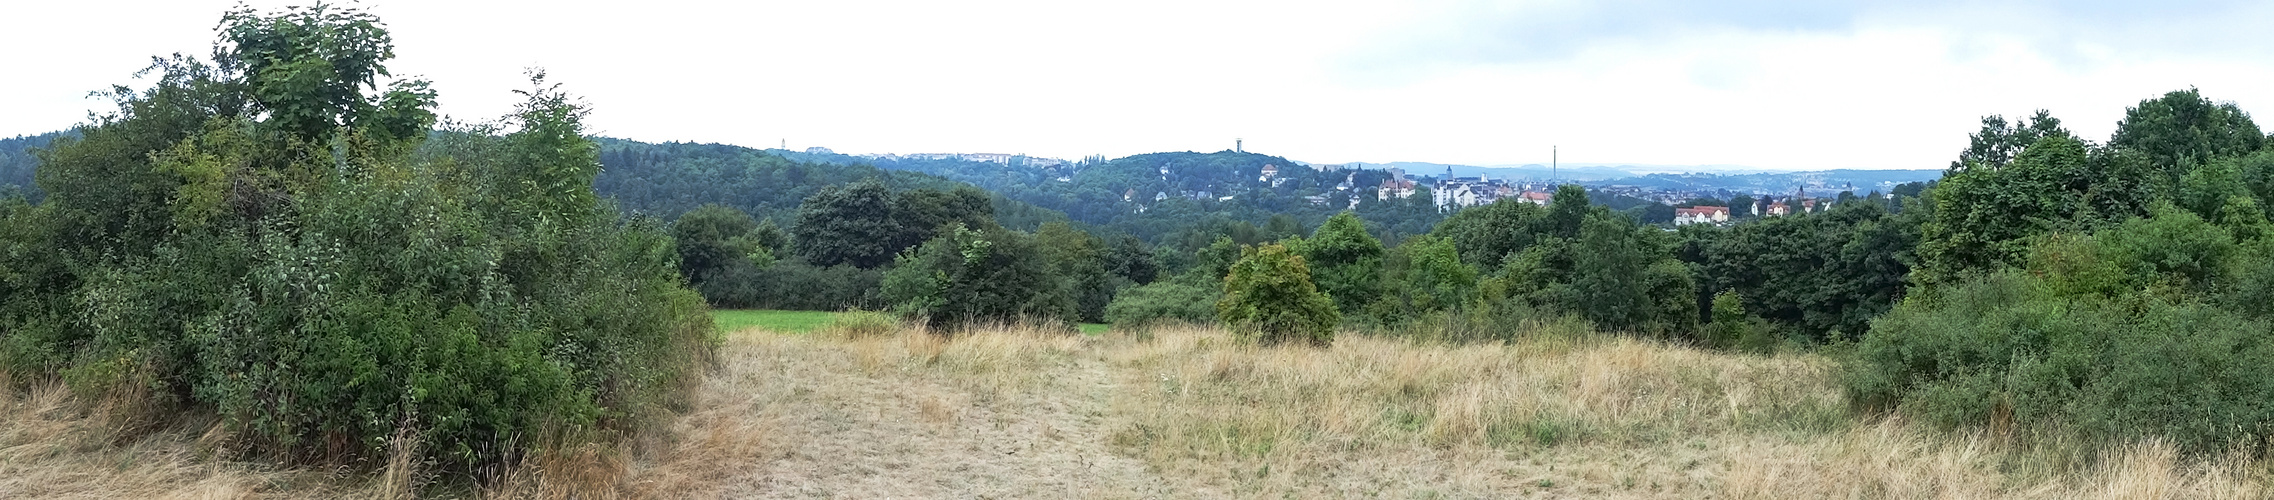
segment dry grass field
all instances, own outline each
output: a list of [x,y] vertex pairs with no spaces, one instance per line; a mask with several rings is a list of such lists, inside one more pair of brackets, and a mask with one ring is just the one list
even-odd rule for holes
[[[2154,442],[2105,451],[2097,461],[2058,446],[2018,447],[1994,436],[1941,434],[1892,419],[1861,421],[1845,409],[1826,359],[1812,355],[1740,356],[1589,333],[1570,326],[1540,325],[1512,345],[1442,346],[1346,335],[1330,349],[1238,345],[1221,331],[1189,327],[1083,336],[1016,328],[981,331],[946,340],[919,331],[839,324],[801,336],[750,329],[730,334],[717,366],[671,429],[606,447],[575,448],[547,454],[481,491],[427,490],[429,496],[741,498],[2267,498],[2268,464],[2248,459],[2184,459]],[[210,423],[174,422],[149,432],[105,403],[82,401],[51,385],[0,395],[0,498],[94,498],[401,497],[416,467],[401,462],[376,475],[330,470],[282,470],[217,458]]]

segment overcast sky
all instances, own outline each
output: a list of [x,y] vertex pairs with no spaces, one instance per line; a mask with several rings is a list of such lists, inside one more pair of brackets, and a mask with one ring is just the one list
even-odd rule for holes
[[[1157,0],[1141,2],[998,1],[508,2],[393,0],[361,3],[387,21],[398,45],[394,73],[434,80],[445,114],[462,119],[493,119],[516,102],[525,67],[540,67],[591,104],[594,133],[641,140],[828,147],[845,153],[996,152],[1058,157],[1222,150],[1244,137],[1248,150],[1312,162],[1421,161],[1483,165],[1545,163],[1554,144],[1566,163],[1715,164],[1778,168],[1941,168],[1962,149],[1981,116],[2048,109],[2087,139],[2105,140],[2127,105],[2189,85],[2254,112],[2274,105],[2274,2],[2164,1],[1987,2],[1771,0],[1724,2],[1665,0],[1543,1],[1262,2]],[[176,0],[160,2],[32,2],[8,7],[10,22],[0,30],[7,74],[0,78],[0,136],[64,129],[105,104],[85,93],[123,82],[158,53],[209,54],[217,20],[236,0]],[[256,1],[263,9],[300,2]]]

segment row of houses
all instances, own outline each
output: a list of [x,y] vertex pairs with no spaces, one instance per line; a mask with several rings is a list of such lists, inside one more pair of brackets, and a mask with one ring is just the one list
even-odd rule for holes
[[[1815,212],[1829,208],[1830,203],[1820,203],[1817,199],[1796,196],[1778,200],[1765,196],[1753,204],[1740,208],[1747,215],[1756,217],[1763,216],[1782,216],[1797,213],[1806,213]],[[1674,221],[1675,225],[1684,225],[1706,223],[1727,223],[1732,215],[1731,207],[1719,206],[1694,206],[1677,208]]]
[[[1068,161],[1054,158],[1034,157],[1021,154],[981,153],[916,153],[903,155],[886,153],[887,154],[863,154],[859,157],[878,160],[955,160],[994,163],[1008,165],[1016,163],[1039,168],[1054,168],[1071,165]],[[817,149],[826,152],[826,148],[809,148],[809,153]]]

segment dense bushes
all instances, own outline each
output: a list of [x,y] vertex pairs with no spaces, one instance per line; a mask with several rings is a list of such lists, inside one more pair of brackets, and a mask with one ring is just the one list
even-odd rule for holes
[[2228,232],[2186,211],[2166,206],[2150,218],[2133,220],[2090,236],[2056,235],[2044,237],[2026,254],[2027,268],[1996,272],[1918,293],[1879,320],[1858,348],[1846,379],[1854,401],[1869,408],[1899,408],[1945,425],[2010,423],[2104,440],[2160,436],[2195,452],[2220,451],[2231,445],[2256,445],[2274,429],[2274,324],[2219,305],[2222,296],[2262,294],[2253,279],[2229,279],[2229,273],[2244,274],[2269,258],[2264,242],[2239,245]]
[[2022,130],[1989,118],[1968,153],[1932,192],[1920,236],[1917,285],[1894,310],[1876,320],[1848,363],[1847,384],[1855,404],[1870,409],[1899,409],[1945,425],[1979,425],[2095,441],[2160,438],[2199,454],[2243,447],[2262,453],[2274,426],[2274,335],[2265,313],[2273,249],[2260,181],[2269,176],[2260,130],[2232,104],[2215,104],[2190,90],[2165,94],[2128,110],[2112,141],[2100,146],[2074,138],[2042,111]]
[[[1497,275],[1480,285],[1485,301],[1557,314],[1575,314],[1605,328],[1660,335],[1688,335],[1698,321],[1694,282],[1687,267],[1672,257],[1667,240],[1656,229],[1640,226],[1599,208],[1589,209],[1581,197],[1575,207],[1550,206],[1549,217],[1538,219],[1547,226],[1529,236],[1535,242],[1507,256]],[[1554,218],[1558,211],[1572,212],[1573,220],[1558,224]],[[1555,204],[1564,204],[1572,197],[1559,194]]]
[[1892,213],[1885,206],[1901,201],[1870,197],[1860,202],[1841,204],[1822,212],[1763,218],[1722,229],[1689,230],[1694,246],[1684,260],[1696,263],[1700,290],[1706,293],[1737,292],[1744,309],[1803,339],[1814,341],[1854,340],[1867,330],[1872,319],[1890,310],[1908,287],[1923,211]]
[[700,298],[678,285],[674,242],[653,220],[619,218],[592,193],[596,149],[580,134],[584,109],[541,81],[504,127],[446,131],[427,141],[434,95],[413,80],[373,97],[363,93],[392,51],[385,31],[372,16],[350,9],[319,7],[266,15],[244,9],[227,16],[215,65],[181,57],[159,63],[154,89],[114,95],[121,107],[42,153],[42,205],[8,204],[0,306],[0,368],[25,375],[59,375],[81,391],[145,390],[160,410],[205,409],[221,414],[230,442],[258,455],[353,464],[385,453],[395,435],[415,436],[422,461],[467,475],[482,465],[514,460],[545,439],[631,429],[672,402],[711,348],[711,327]]
[[850,265],[819,267],[794,257],[762,267],[750,263],[737,264],[714,278],[693,285],[710,304],[719,308],[831,311],[850,309],[879,309],[887,307],[878,293],[884,269],[863,269]]
[[974,321],[1002,322],[1027,320],[1068,321],[1074,307],[1031,236],[999,228],[975,230],[959,225],[898,257],[893,268],[885,273],[881,287],[882,299],[903,315],[917,318],[944,332]]

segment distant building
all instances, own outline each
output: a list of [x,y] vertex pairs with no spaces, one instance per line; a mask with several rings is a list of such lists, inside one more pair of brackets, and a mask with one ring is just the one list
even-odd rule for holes
[[1694,206],[1696,207],[1677,208],[1674,223],[1678,225],[1684,225],[1706,223],[1720,223],[1729,221],[1730,212],[1728,207],[1716,206]]
[[1453,177],[1452,169],[1448,167],[1444,178],[1435,185],[1432,192],[1435,203],[1441,207],[1466,207],[1493,203],[1502,197],[1516,194],[1516,190],[1502,181],[1493,180],[1484,175],[1473,177]]
[[1401,199],[1412,195],[1415,190],[1415,183],[1410,180],[1394,178],[1383,181],[1377,188],[1377,200]]
[[1521,193],[1518,199],[1522,202],[1538,205],[1548,205],[1552,200],[1552,195],[1546,192],[1540,191],[1526,191]]
[[803,152],[810,154],[835,154],[834,151],[829,148],[816,146],[818,147],[809,147]]
[[987,162],[1003,164],[1009,164],[1015,155],[1007,154],[987,153],[961,154],[961,159],[968,161],[972,161]]

